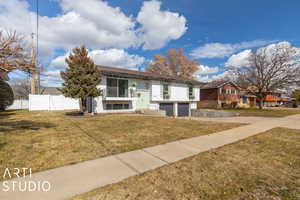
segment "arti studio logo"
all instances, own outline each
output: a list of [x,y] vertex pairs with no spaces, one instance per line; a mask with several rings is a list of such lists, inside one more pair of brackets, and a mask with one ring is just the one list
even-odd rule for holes
[[[6,168],[3,175],[4,180],[8,180],[2,182],[2,191],[7,192],[15,191],[24,192],[47,192],[51,190],[51,186],[50,182],[46,181],[38,180],[33,180],[32,177],[32,169],[30,168]],[[7,179],[11,179],[15,177],[16,178],[18,179],[9,180]]]

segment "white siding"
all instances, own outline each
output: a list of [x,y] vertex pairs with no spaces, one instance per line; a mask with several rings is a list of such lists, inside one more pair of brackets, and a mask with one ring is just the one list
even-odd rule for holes
[[169,100],[172,101],[189,101],[188,94],[188,86],[185,84],[180,84],[172,83],[170,84],[171,90],[171,95]]
[[152,85],[151,88],[151,100],[154,101],[158,101],[162,100],[161,93],[161,88],[160,81],[152,81],[151,84]]
[[200,88],[199,87],[195,87],[194,89],[194,93],[195,97],[194,101],[200,101]]
[[171,95],[169,99],[163,99],[161,95],[161,82],[157,81],[152,81],[152,87],[151,85],[152,90],[151,101],[199,101],[200,97],[200,91],[199,87],[194,87],[194,91],[195,99],[189,99],[188,94],[188,87],[190,87],[186,84],[172,83],[169,84],[170,89],[170,93]]
[[190,109],[197,109],[197,103],[194,102],[190,104]]

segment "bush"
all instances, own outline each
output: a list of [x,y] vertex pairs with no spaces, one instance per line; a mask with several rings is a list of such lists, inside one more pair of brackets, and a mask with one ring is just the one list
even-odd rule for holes
[[14,96],[12,88],[10,87],[8,83],[2,80],[0,80],[0,111],[1,111],[5,110],[8,106],[12,105],[14,100]]

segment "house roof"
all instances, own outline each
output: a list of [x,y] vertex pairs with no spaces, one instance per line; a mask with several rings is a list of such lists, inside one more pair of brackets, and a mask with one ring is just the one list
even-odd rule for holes
[[247,91],[245,90],[241,90],[239,94],[241,97],[257,97],[255,95],[251,94]]
[[201,89],[214,89],[219,88],[228,83],[229,83],[236,87],[237,88],[239,87],[234,83],[230,81],[222,80],[216,80],[211,82],[210,82],[201,87]]
[[53,87],[41,87],[41,94],[46,95],[62,95],[62,93],[57,89],[59,88]]
[[176,78],[170,76],[162,75],[155,74],[150,72],[146,72],[131,70],[113,67],[103,66],[97,66],[103,75],[110,76],[120,77],[125,78],[129,78],[147,80],[157,80],[169,82],[183,83],[197,85],[203,85],[203,83],[192,79],[188,79]]

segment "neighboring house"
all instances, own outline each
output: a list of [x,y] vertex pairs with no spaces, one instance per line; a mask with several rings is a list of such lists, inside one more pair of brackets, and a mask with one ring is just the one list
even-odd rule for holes
[[197,109],[197,102],[199,101],[200,93],[200,82],[193,80],[178,79],[165,76],[157,75],[152,73],[102,66],[98,66],[98,67],[102,74],[102,80],[99,86],[102,90],[103,95],[95,98],[92,104],[93,110],[96,113],[119,112],[126,112],[146,109],[157,110],[165,110],[168,116],[190,116],[190,109]]
[[40,90],[40,94],[43,95],[63,95],[62,92],[59,91],[58,88],[54,87],[45,87],[41,86]]
[[248,93],[250,92],[244,91],[240,91],[240,99],[238,105],[239,108],[246,108],[255,107],[257,106],[256,99],[257,97],[254,95]]
[[3,68],[0,67],[0,80],[8,81],[9,79],[7,72],[7,70]]
[[[272,91],[270,92],[265,92],[265,96],[263,100],[263,106],[266,107],[275,107],[280,105],[281,97],[282,92],[276,91]],[[257,98],[257,102],[259,105],[259,98]]]
[[201,87],[200,98],[200,102],[198,102],[198,108],[206,108],[204,107],[211,108],[232,107],[236,107],[239,101],[239,88],[233,83],[234,82],[217,80],[218,81],[213,81],[209,83],[208,83]]

